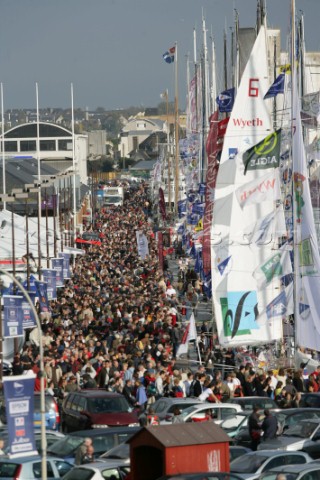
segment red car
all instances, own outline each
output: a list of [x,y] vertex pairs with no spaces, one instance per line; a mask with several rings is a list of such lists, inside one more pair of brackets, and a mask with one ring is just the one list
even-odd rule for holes
[[121,394],[98,390],[92,390],[88,389],[79,392],[69,393],[62,403],[62,430],[67,433],[68,432],[94,428],[125,426],[139,426],[137,413],[130,406],[125,397]]

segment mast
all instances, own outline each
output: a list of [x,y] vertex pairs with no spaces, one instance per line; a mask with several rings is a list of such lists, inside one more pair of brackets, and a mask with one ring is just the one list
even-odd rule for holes
[[226,29],[225,27],[224,34],[223,42],[224,48],[224,84],[224,88],[226,91],[228,87],[227,68],[227,34]]
[[176,215],[178,212],[179,186],[179,122],[178,99],[178,49],[177,42],[175,42],[175,100],[175,213]]
[[202,151],[201,170],[201,174],[200,178],[202,183],[204,180],[204,172],[206,169],[207,161],[205,147],[205,141],[207,137],[209,128],[209,113],[209,92],[208,69],[208,55],[206,29],[205,20],[203,15],[202,20],[203,42],[203,76],[202,74],[203,82],[203,99],[202,132]]
[[37,135],[36,140],[37,162],[37,167],[38,185],[39,183],[38,192],[38,272],[39,280],[41,280],[41,241],[40,237],[41,219],[41,175],[40,142],[40,132],[39,109],[39,101],[38,84],[36,81],[36,123]]
[[210,113],[210,114],[214,113],[215,107],[215,100],[217,96],[216,75],[216,62],[215,45],[212,30],[211,32],[211,83],[210,92],[211,96]]
[[[2,166],[3,186],[3,193],[5,197],[6,191],[6,180],[5,159],[5,150],[4,129],[4,111],[3,90],[3,84],[1,81],[1,118],[2,146]],[[3,210],[7,209],[6,208],[6,203],[4,200],[3,205]]]
[[239,75],[240,77],[239,58],[239,15],[237,10],[235,10],[235,32],[234,36],[235,50],[235,55],[234,76],[234,81],[232,86],[234,86],[237,90],[240,80]]

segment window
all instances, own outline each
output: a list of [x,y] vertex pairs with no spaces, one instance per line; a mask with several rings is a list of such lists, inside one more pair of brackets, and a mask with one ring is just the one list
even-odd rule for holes
[[78,405],[79,407],[80,397],[78,395],[74,395],[73,397],[72,404],[70,408],[75,411],[79,411]]
[[65,408],[70,409],[71,407],[72,402],[74,397],[74,395],[70,395],[67,399],[65,406]]
[[121,477],[119,471],[116,469],[109,469],[101,471],[101,473],[102,477],[107,480],[121,480]]
[[[165,411],[165,410],[167,403],[164,401],[159,401],[156,407],[155,411],[158,413],[164,411]],[[171,409],[174,409],[175,405],[174,405],[168,410],[171,411]]]
[[43,151],[55,151],[56,149],[56,147],[55,140],[41,140],[40,143],[40,150]]
[[[37,478],[41,479],[42,478],[41,463],[42,462],[37,462],[33,464],[32,468],[34,477]],[[55,478],[55,477],[52,466],[50,462],[47,462],[47,478]]]
[[92,438],[93,442],[93,446],[94,448],[95,454],[102,454],[109,450],[115,446],[115,442],[114,435],[103,435],[99,436],[95,436]]
[[86,399],[83,397],[79,397],[78,411],[81,411],[86,410]]
[[58,143],[58,150],[65,150],[72,151],[72,141],[70,140],[59,140]]
[[224,419],[228,417],[236,415],[237,411],[236,409],[230,408],[222,408],[221,411],[221,419]]
[[5,141],[5,151],[8,152],[16,152],[18,151],[17,142],[18,141]]
[[133,146],[133,150],[138,150],[139,144],[137,135],[136,137],[135,135],[132,139]]
[[1,462],[0,465],[0,478],[14,478],[18,469],[20,465],[18,464],[6,462]]
[[34,140],[24,140],[20,142],[20,150],[21,152],[32,151],[36,151],[36,141]]
[[54,461],[54,463],[58,471],[60,478],[64,476],[67,472],[73,468],[73,465],[69,464],[68,462],[58,461]]

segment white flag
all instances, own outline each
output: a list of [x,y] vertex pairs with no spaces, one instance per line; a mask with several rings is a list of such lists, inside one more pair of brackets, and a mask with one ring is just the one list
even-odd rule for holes
[[279,178],[278,169],[274,169],[273,171],[252,181],[247,183],[236,190],[235,194],[241,208],[243,208],[249,205],[260,203],[266,201],[275,201],[281,198],[280,183]]
[[193,340],[196,340],[197,336],[194,314],[192,313],[188,324],[186,328],[182,338],[181,343],[178,348],[176,356],[178,357],[188,352],[188,343]]

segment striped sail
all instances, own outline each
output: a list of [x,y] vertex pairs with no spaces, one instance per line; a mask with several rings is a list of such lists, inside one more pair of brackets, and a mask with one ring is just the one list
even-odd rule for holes
[[213,213],[213,226],[211,232],[212,284],[215,313],[220,344],[230,346],[265,343],[281,338],[282,334],[282,316],[285,312],[287,303],[286,291],[282,289],[283,277],[291,274],[290,249],[285,244],[280,252],[278,238],[286,234],[283,210],[280,198],[279,168],[268,168],[268,141],[265,146],[265,159],[254,169],[245,170],[242,155],[272,133],[271,121],[268,108],[268,100],[263,99],[269,87],[267,61],[266,31],[263,25],[260,30],[243,74],[225,137],[217,180]]

